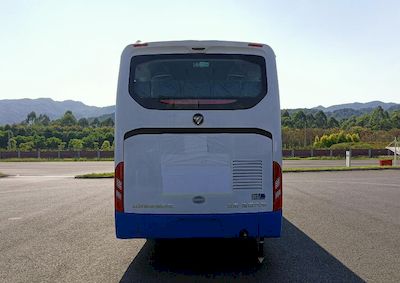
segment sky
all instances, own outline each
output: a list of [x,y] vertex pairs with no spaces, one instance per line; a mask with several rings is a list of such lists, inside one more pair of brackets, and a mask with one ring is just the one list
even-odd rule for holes
[[400,1],[392,0],[313,0],[261,1],[253,0],[152,1],[112,1],[0,0],[0,99],[34,98],[47,97],[60,101],[71,99],[81,101],[88,105],[103,106],[113,105],[115,100],[120,54],[125,46],[139,40],[146,42],[176,40],[225,40],[266,43],[276,52],[281,102],[281,108],[315,107],[319,105],[328,106],[337,104],[377,100],[400,103]]

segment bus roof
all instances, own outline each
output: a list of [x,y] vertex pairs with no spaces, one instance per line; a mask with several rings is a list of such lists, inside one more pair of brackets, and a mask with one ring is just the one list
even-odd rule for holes
[[264,52],[271,53],[275,56],[274,52],[270,46],[262,43],[232,41],[205,40],[184,40],[180,41],[168,41],[146,42],[141,42],[139,41],[133,44],[128,45],[125,49],[139,48],[154,47],[152,48],[168,47],[172,48],[179,47],[186,47],[190,53],[191,52],[208,53],[208,51],[212,51],[213,48],[222,48],[220,47],[229,48],[234,48],[247,49],[249,50],[261,48]]

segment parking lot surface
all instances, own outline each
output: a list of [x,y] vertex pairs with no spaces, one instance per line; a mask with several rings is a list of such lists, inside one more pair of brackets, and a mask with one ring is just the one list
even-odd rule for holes
[[[44,167],[33,169],[22,166],[19,176],[0,179],[0,282],[207,282],[211,281],[268,282],[304,281],[311,282],[400,282],[400,171],[374,171],[307,173],[284,173],[284,217],[282,238],[276,239],[267,239],[265,246],[266,261],[260,267],[254,264],[247,245],[239,241],[195,240],[155,242],[142,239],[126,240],[115,240],[113,216],[113,179],[89,180],[75,180],[70,175],[98,171],[110,171],[107,166],[112,167],[112,163],[98,166],[94,163],[80,164],[69,162],[65,170],[49,164],[45,173],[40,174]],[[18,165],[11,170],[18,171]]]

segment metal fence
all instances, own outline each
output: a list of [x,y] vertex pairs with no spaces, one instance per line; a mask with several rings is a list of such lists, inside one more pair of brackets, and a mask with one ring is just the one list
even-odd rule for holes
[[[303,157],[301,158],[310,157],[346,157],[346,150],[344,149],[320,150],[322,149],[312,149],[310,150],[283,150],[283,157]],[[391,155],[390,150],[386,149],[351,149],[351,156],[354,157],[364,156],[365,157],[376,157],[380,156]]]
[[[78,151],[44,151],[38,150],[36,151],[0,151],[0,159],[21,158],[27,158],[60,159],[66,158],[75,159],[83,158],[86,159],[97,159],[108,158],[112,159],[114,156],[114,151],[84,151],[86,150]],[[283,150],[283,157],[303,157],[301,158],[310,157],[345,157],[346,153],[346,150],[330,150],[313,149],[309,150]],[[350,154],[354,157],[360,156],[371,157],[376,157],[384,155],[391,155],[392,153],[387,149],[353,149]]]
[[55,151],[46,151],[38,150],[36,151],[0,151],[0,159],[21,158],[33,158],[40,159],[38,158],[49,159],[61,159],[68,158],[77,159],[81,158],[88,159],[114,158],[114,151]]

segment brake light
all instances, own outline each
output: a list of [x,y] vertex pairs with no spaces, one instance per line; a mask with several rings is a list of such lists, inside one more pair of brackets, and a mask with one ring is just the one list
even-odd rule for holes
[[177,105],[218,105],[229,104],[233,103],[237,101],[236,99],[163,99],[159,101],[164,104]]
[[283,201],[282,194],[282,171],[281,167],[279,163],[274,161],[273,164],[273,209],[274,211],[282,209],[282,199]]
[[133,44],[133,47],[147,47],[148,45],[148,43],[137,43]]
[[114,181],[115,199],[115,210],[118,212],[124,212],[124,185],[123,181],[124,177],[124,162],[119,162],[115,169]]
[[263,44],[255,43],[249,43],[248,46],[251,47],[263,47]]

